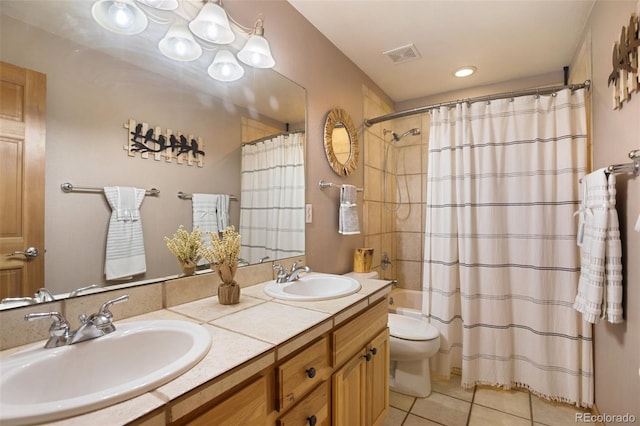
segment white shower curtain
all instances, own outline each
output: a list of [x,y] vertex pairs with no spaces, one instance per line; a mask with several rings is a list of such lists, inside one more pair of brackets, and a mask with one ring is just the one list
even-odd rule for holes
[[544,398],[586,406],[593,404],[593,373],[591,328],[572,307],[579,278],[579,253],[576,246],[577,222],[573,214],[579,207],[578,178],[586,173],[587,138],[584,90],[563,90],[552,96],[532,96],[467,104],[432,111],[430,134],[425,246],[423,312],[441,332],[441,346],[431,365],[436,374],[447,378],[452,371],[461,372],[463,387],[485,384],[506,387],[521,386]]
[[303,135],[299,133],[291,133],[253,144],[247,144],[242,146],[240,223],[241,247],[241,258],[253,263],[266,256],[272,259],[302,255],[305,250],[305,224],[304,207],[305,201]]

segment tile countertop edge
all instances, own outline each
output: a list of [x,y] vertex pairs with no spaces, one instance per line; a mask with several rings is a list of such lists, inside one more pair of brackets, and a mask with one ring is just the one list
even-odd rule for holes
[[[254,362],[261,359],[270,352],[276,353],[280,349],[287,347],[286,353],[291,353],[306,344],[304,336],[329,322],[335,327],[334,319],[348,313],[349,318],[355,316],[367,307],[377,302],[391,291],[391,281],[372,279],[359,279],[362,286],[361,290],[356,294],[362,296],[357,301],[333,313],[329,317],[310,326],[275,346],[263,340],[225,329],[226,333],[235,334],[240,338],[253,340],[258,343],[255,349],[255,354],[247,357],[244,361],[206,377],[201,375],[195,378],[192,386],[181,386],[181,390],[175,390],[170,397],[162,390],[175,384],[175,382],[189,380],[188,375],[208,358],[210,352],[194,367],[171,381],[134,398],[91,412],[67,419],[62,421],[98,422],[107,418],[113,421],[124,423],[136,421],[163,406],[169,408],[169,404],[187,395],[192,391],[202,386],[213,385],[231,374],[235,374],[251,367]],[[155,319],[181,319],[192,322],[199,322],[202,326],[217,328],[214,324],[209,323],[166,309],[160,310],[122,320],[128,322],[133,321]],[[0,359],[35,344],[31,343],[21,347],[9,349],[0,352]],[[149,404],[149,396],[166,401],[162,404]],[[221,394],[228,389],[221,389],[214,397]],[[314,302],[307,302],[311,311]],[[127,408],[125,414],[122,409],[126,403]],[[294,343],[296,340],[300,342],[299,346]]]

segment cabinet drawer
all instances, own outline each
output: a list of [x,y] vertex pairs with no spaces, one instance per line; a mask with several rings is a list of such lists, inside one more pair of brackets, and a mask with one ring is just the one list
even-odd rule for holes
[[350,358],[353,354],[364,346],[383,329],[387,327],[388,315],[388,303],[386,298],[367,310],[332,333],[334,353],[334,366],[339,366]]
[[278,426],[309,426],[313,425],[317,426],[330,425],[330,421],[329,382],[325,381],[321,385],[305,398],[296,406],[278,420]]
[[283,410],[298,401],[309,390],[328,377],[331,373],[330,354],[330,347],[328,337],[324,337],[310,346],[276,368],[276,372],[278,380],[278,409]]

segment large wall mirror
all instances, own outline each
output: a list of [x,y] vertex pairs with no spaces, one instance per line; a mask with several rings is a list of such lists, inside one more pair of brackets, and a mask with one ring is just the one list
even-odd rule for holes
[[341,176],[348,176],[356,169],[359,155],[359,145],[357,132],[350,116],[344,109],[333,109],[326,115],[324,130],[324,141],[325,153],[328,161],[334,172]]
[[[150,19],[148,29],[135,36],[125,36],[112,33],[99,26],[91,16],[92,1],[80,0],[2,0],[0,7],[0,61],[47,74],[45,186],[45,287],[54,294],[67,293],[75,289],[95,284],[106,286],[134,281],[152,281],[180,274],[178,263],[163,241],[164,236],[171,237],[180,225],[192,228],[192,200],[178,198],[178,192],[226,194],[236,197],[229,202],[229,222],[239,230],[243,190],[241,183],[241,145],[269,134],[305,133],[306,90],[273,70],[247,67],[241,80],[223,83],[212,79],[206,72],[216,52],[217,46],[206,47],[201,58],[192,62],[177,62],[163,56],[156,47],[171,23],[166,19]],[[106,235],[111,209],[102,193],[62,192],[60,185],[66,182],[82,187],[130,186],[161,191],[158,197],[146,196],[140,208],[146,259],[146,273],[134,276],[130,281],[106,282],[104,272]],[[204,161],[203,167],[131,156],[124,147],[129,137],[125,124],[131,119],[160,128],[202,137]],[[201,2],[180,2],[184,13],[195,15]],[[265,257],[257,253],[246,263],[255,263]],[[299,209],[304,216],[304,203]]]

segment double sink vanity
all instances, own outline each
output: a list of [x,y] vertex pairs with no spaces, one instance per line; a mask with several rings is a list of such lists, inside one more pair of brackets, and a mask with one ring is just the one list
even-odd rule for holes
[[[293,282],[277,283],[267,265],[246,270],[242,282],[254,284],[242,287],[240,304],[220,306],[215,295],[215,274],[186,277],[161,283],[100,293],[76,300],[78,307],[69,302],[54,302],[0,313],[0,320],[18,321],[21,315],[60,310],[69,318],[81,310],[129,295],[131,300],[111,307],[116,330],[104,336],[78,343],[45,349],[43,341],[6,349],[0,353],[0,423],[5,424],[112,424],[157,425],[171,424],[216,425],[262,424],[267,425],[374,425],[382,422],[388,410],[389,341],[387,323],[389,281],[310,273]],[[126,310],[129,303],[147,301],[143,313],[137,308]],[[24,321],[13,328],[40,323]],[[268,270],[271,279],[263,280]]]

